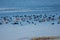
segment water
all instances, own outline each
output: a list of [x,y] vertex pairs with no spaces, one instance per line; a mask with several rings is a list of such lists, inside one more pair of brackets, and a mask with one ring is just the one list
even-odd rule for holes
[[[46,14],[48,16],[52,15],[56,15],[55,18],[55,19],[59,18],[57,17],[60,16],[60,0],[45,0],[47,1],[43,0],[36,0],[38,1],[34,0],[0,0],[0,17],[4,16],[2,17],[7,16],[12,17],[13,16],[20,15],[18,16],[25,15],[29,15],[27,16],[32,15],[38,15],[42,14],[42,15]],[[16,25],[12,25],[11,23],[0,25],[0,40],[26,40],[24,39],[29,40],[34,37],[38,37],[51,36],[60,36],[60,30],[59,32],[60,28],[60,24],[57,24],[57,20],[54,21],[55,24],[54,25],[50,24],[54,22],[53,21],[49,22],[45,21],[47,22],[41,22],[43,23],[36,22],[37,25],[31,24],[25,23],[27,22],[23,22],[22,21],[23,25],[18,24]],[[32,19],[31,21],[33,21]]]

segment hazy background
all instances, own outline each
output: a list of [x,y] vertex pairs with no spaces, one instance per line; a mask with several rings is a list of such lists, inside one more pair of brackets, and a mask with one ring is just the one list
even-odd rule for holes
[[[27,25],[26,23],[25,25],[21,26],[21,25],[11,25],[11,24],[4,24],[4,25],[0,25],[0,40],[21,40],[22,38],[43,37],[43,36],[60,36],[60,24],[59,25],[55,22],[56,24],[55,25],[51,25],[51,22],[49,23],[49,22],[44,22],[44,23],[37,23],[37,25],[29,24]],[[48,12],[46,11],[46,12],[26,12],[26,13],[23,13],[23,12],[18,12],[18,14],[22,15],[27,14],[30,15],[30,13],[32,14],[35,14],[36,13],[37,14],[38,13],[42,14],[42,13],[44,14],[44,13],[46,13],[48,16],[49,14],[54,14],[57,13],[58,15],[60,15],[60,0],[0,0],[0,8],[23,8],[24,9],[24,8],[27,9],[27,8],[30,8],[31,9],[41,8],[42,7],[46,9],[45,7],[48,7],[47,9],[50,10],[51,12]],[[9,12],[8,13],[0,13],[0,17],[2,14],[3,16],[8,15],[11,16],[11,15],[17,15],[17,13],[14,14],[14,12],[13,13],[9,13]],[[49,7],[52,7],[52,9],[50,9]],[[55,8],[55,11],[54,11]],[[52,9],[53,9],[53,10]],[[54,11],[54,12],[53,11]]]
[[0,0],[0,7],[3,8],[7,7],[5,8],[9,7],[7,8],[11,7],[15,8],[14,7],[19,8],[23,7],[21,8],[27,8],[32,7],[30,8],[34,7],[32,8],[36,7],[45,6],[57,6],[55,5],[60,6],[60,0]]

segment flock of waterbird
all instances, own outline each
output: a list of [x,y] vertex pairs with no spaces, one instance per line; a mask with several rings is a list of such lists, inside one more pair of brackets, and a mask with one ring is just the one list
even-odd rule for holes
[[13,25],[17,25],[18,24],[23,25],[23,23],[27,24],[25,23],[29,24],[33,24],[36,25],[38,21],[38,23],[49,22],[53,22],[50,24],[54,25],[56,23],[54,23],[56,20],[57,24],[60,24],[60,14],[57,18],[56,16],[57,14],[52,15],[52,13],[49,17],[47,14],[41,15],[43,14],[40,14],[36,15],[38,14],[35,14],[31,15],[19,15],[7,16],[0,16],[0,25],[6,24],[10,24],[9,23]]

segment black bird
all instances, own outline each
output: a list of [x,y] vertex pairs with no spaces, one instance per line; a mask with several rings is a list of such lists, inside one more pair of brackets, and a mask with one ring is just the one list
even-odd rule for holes
[[55,17],[55,15],[52,15],[52,17]]
[[24,15],[24,17],[27,17],[27,15]]
[[60,16],[59,15],[58,20],[60,20]]
[[1,21],[0,24],[1,25],[2,25]]
[[27,23],[29,23],[30,25],[30,23],[27,19]]
[[60,22],[56,23],[59,24],[60,24]]
[[34,22],[31,23],[34,24]]
[[13,22],[15,23],[11,23],[15,25],[16,24],[20,24],[16,22]]
[[54,23],[51,24],[54,25]]

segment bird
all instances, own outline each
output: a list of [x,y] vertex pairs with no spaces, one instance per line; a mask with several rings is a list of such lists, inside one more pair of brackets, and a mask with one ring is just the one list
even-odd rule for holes
[[1,21],[0,24],[1,25],[2,25]]
[[58,16],[57,20],[60,21],[60,16]]
[[54,25],[54,23],[51,24]]
[[3,21],[2,19],[3,23],[7,24],[8,22],[8,21],[7,17],[3,17]]
[[42,18],[42,14],[40,14],[39,17]]
[[60,24],[60,20],[59,22],[56,24]]
[[2,22],[0,18],[0,25],[2,25]]
[[16,22],[13,22],[14,23],[11,23],[15,25],[20,23]]
[[27,15],[24,15],[24,17],[27,17]]
[[47,16],[46,13],[43,17],[44,18],[48,17]]
[[30,25],[30,23],[27,19],[27,23],[29,23]]

